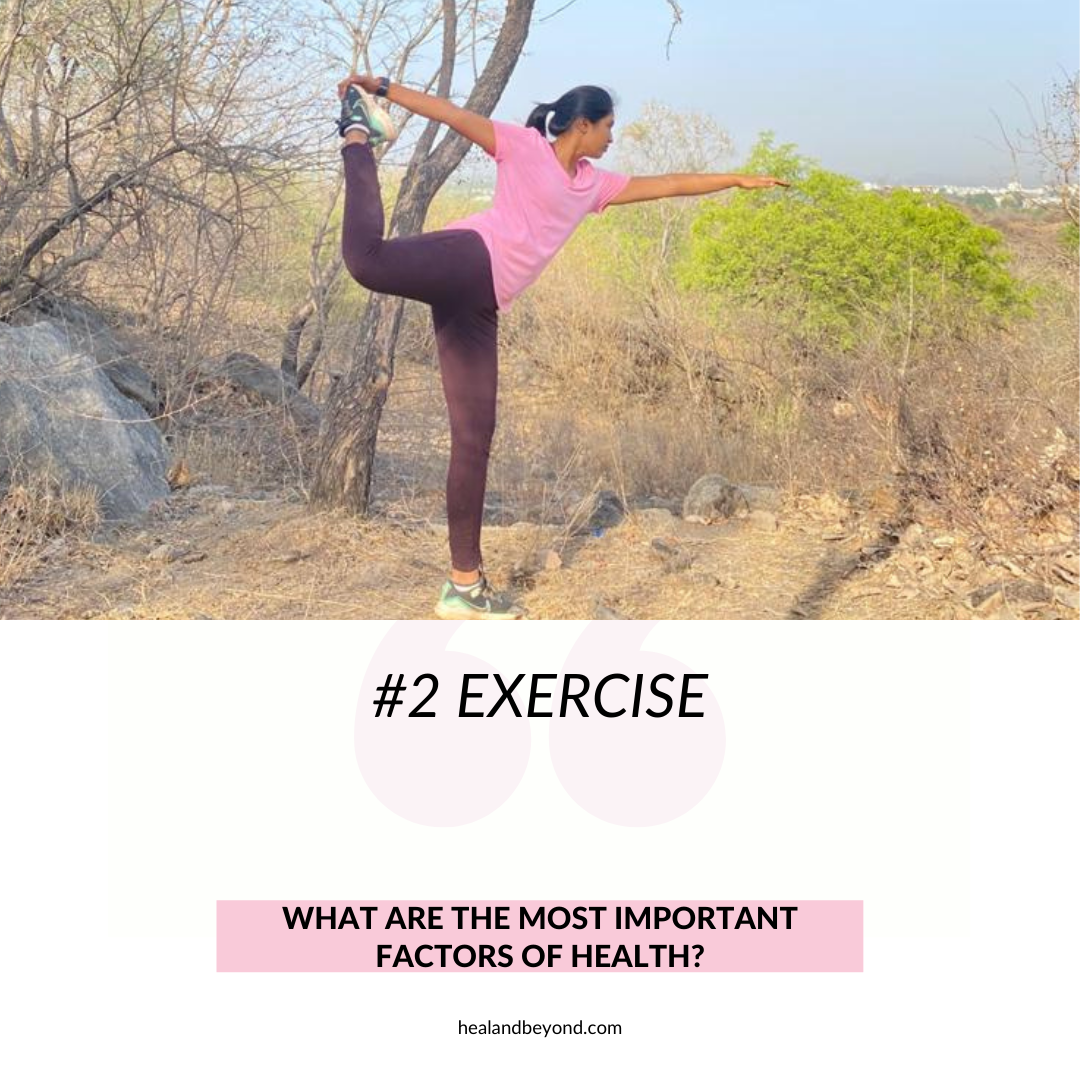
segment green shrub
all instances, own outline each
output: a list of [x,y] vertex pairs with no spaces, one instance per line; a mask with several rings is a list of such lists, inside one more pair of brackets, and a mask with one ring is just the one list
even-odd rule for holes
[[996,230],[975,224],[964,212],[940,199],[901,189],[885,195],[864,189],[858,180],[823,170],[812,160],[798,156],[790,143],[774,148],[771,133],[763,133],[741,172],[776,176],[791,181],[792,188],[737,190],[725,201],[711,200],[703,205],[692,226],[688,253],[676,272],[683,286],[715,292],[723,299],[764,306],[796,340],[816,339],[845,350],[855,345],[867,320],[888,325],[895,337],[961,332],[973,322],[1000,321],[1030,313],[1035,289],[1020,285],[1009,272],[1003,238]]
[[1069,221],[1062,228],[1059,234],[1059,240],[1063,247],[1072,255],[1076,255],[1080,247],[1080,229],[1076,222]]

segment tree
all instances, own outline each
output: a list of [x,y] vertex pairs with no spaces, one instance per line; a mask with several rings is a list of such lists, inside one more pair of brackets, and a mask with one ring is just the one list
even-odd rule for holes
[[[619,142],[617,165],[619,171],[636,175],[714,172],[733,151],[732,138],[709,115],[700,112],[677,110],[656,101],[647,101],[636,119],[624,126]],[[653,266],[666,275],[674,242],[684,231],[688,220],[696,210],[693,199],[664,199],[635,205],[620,216],[620,231],[638,247],[634,259],[639,273],[642,266]],[[664,132],[663,138],[656,138],[656,132]]]
[[1042,99],[1042,117],[1036,116],[1025,96],[1019,92],[1028,113],[1030,128],[1026,131],[1019,131],[1010,139],[999,117],[995,116],[1014,163],[1021,154],[1037,159],[1043,175],[1056,191],[1066,222],[1062,238],[1074,252],[1080,232],[1080,72],[1073,72],[1053,81],[1048,95]]
[[[402,298],[378,294],[371,296],[362,321],[351,369],[334,386],[325,412],[311,493],[315,504],[344,506],[363,515],[367,511],[379,422],[393,376],[394,354],[403,312]],[[469,143],[451,130],[433,150],[438,123],[427,122],[407,168],[390,221],[388,235],[408,235],[421,231],[431,201],[469,149]],[[535,0],[508,0],[492,50],[463,107],[488,117],[498,102],[518,61],[530,27]],[[436,94],[444,97],[450,94],[458,48],[458,14],[456,0],[441,0],[442,50],[440,67],[433,81]],[[667,0],[673,14],[672,32],[683,12],[674,0]],[[365,49],[357,52],[371,71],[370,58]]]
[[774,175],[792,181],[792,188],[749,193],[738,190],[728,203],[705,203],[694,223],[688,257],[678,274],[685,285],[723,293],[726,298],[765,307],[785,325],[795,344],[813,339],[845,351],[857,344],[866,319],[878,321],[893,312],[903,316],[886,324],[908,345],[914,337],[951,325],[947,320],[997,320],[1028,311],[1031,294],[1009,274],[1002,236],[993,229],[975,224],[961,210],[937,198],[898,188],[885,196],[864,189],[858,180],[823,170],[812,159],[801,157],[790,143],[774,148],[771,133],[762,135],[743,171]]
[[[294,156],[287,88],[275,92],[255,79],[260,62],[273,51],[282,10],[278,5],[218,0],[8,0],[0,21],[0,319],[34,298],[56,291],[123,237],[135,233],[147,245],[166,236],[170,254],[178,242],[201,248],[203,280],[187,283],[185,294],[213,293],[228,276],[250,205],[283,182]],[[164,292],[162,278],[144,285],[147,299]]]
[[[367,511],[378,428],[393,373],[394,353],[404,308],[403,298],[382,294],[372,294],[361,323],[353,365],[332,389],[325,413],[311,494],[316,505],[343,505],[362,514]],[[410,160],[389,225],[389,236],[420,232],[432,199],[469,150],[469,142],[451,130],[433,150],[438,123],[428,120]],[[528,33],[534,0],[508,0],[505,16],[490,56],[464,107],[487,117],[493,111],[516,65]],[[450,94],[457,51],[457,6],[454,0],[442,0],[442,60],[434,93],[444,97]]]

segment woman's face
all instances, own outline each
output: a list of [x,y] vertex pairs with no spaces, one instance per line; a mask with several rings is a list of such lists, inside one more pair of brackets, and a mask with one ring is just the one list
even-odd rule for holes
[[571,130],[579,136],[583,156],[593,158],[599,158],[606,152],[613,140],[612,130],[615,122],[614,114],[612,113],[597,121],[591,122],[583,117],[576,120]]
[[605,117],[591,125],[592,129],[591,136],[594,142],[589,145],[594,146],[594,152],[590,152],[587,156],[594,157],[600,157],[606,152],[613,140],[613,128],[615,121],[614,113],[610,113]]

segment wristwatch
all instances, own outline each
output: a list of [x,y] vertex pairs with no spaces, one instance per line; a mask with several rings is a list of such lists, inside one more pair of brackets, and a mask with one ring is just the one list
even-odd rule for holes
[[390,86],[390,81],[388,77],[382,76],[379,80],[379,85],[375,91],[375,96],[387,97]]

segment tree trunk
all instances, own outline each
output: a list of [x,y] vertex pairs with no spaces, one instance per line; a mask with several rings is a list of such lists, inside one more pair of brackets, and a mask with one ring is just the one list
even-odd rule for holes
[[[373,293],[363,316],[351,370],[336,384],[327,401],[311,492],[313,504],[325,506],[343,506],[362,515],[367,513],[378,429],[394,369],[394,354],[403,312],[402,298]],[[435,150],[431,150],[438,124],[429,120],[408,167],[390,223],[389,235],[411,235],[421,231],[431,200],[468,151],[467,140],[450,131]],[[504,91],[525,43],[535,0],[508,0],[506,15],[490,57],[464,108],[488,117]],[[436,94],[447,97],[451,88],[456,44],[456,9],[453,0],[444,0],[443,59]]]

